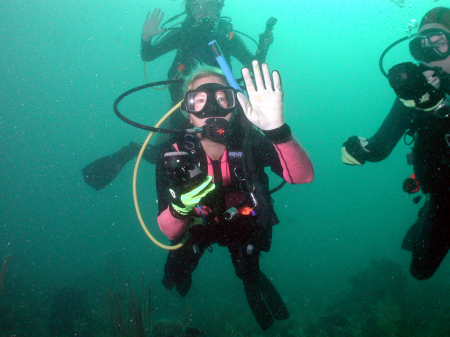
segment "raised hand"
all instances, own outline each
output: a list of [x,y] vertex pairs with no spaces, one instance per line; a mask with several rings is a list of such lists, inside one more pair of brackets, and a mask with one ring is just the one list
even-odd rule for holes
[[249,98],[249,100],[241,93],[237,94],[238,99],[248,119],[256,126],[262,130],[272,130],[280,127],[284,124],[283,111],[283,104],[282,102],[283,96],[280,76],[277,71],[272,72],[273,82],[269,71],[268,65],[264,63],[262,66],[262,74],[258,61],[252,62],[256,86],[254,84],[250,72],[248,68],[243,68],[242,72]]
[[145,42],[149,42],[153,36],[155,36],[165,32],[165,29],[159,29],[160,24],[164,17],[164,12],[161,12],[161,9],[157,8],[156,7],[153,11],[149,11],[147,14],[146,19],[144,23],[142,35],[142,40]]

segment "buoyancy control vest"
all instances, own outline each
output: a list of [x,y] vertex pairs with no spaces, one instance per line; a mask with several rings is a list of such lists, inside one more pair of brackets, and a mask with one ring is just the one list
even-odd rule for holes
[[[416,115],[413,121],[416,135],[413,150],[413,160],[414,170],[424,192],[427,193],[450,193],[450,118],[438,118],[428,113],[421,113]],[[444,89],[449,96],[450,90]]]
[[[272,226],[280,222],[274,210],[269,192],[269,180],[267,175],[264,171],[264,167],[255,163],[256,172],[251,173],[254,184],[254,189],[248,192],[248,185],[245,180],[249,178],[244,176],[244,158],[242,144],[242,137],[237,136],[232,138],[227,147],[227,159],[231,180],[231,184],[227,186],[220,184],[216,186],[216,190],[212,192],[202,200],[217,215],[221,214],[226,211],[230,205],[229,196],[236,198],[230,202],[237,202],[233,206],[243,207],[245,206],[253,208],[253,221],[258,230],[253,245],[263,251],[270,251],[272,235]],[[207,170],[208,164],[208,159],[196,136],[187,133],[183,138],[177,140],[175,144],[174,148],[189,153],[190,162],[203,170]],[[251,135],[252,140],[256,144],[265,136],[254,130]],[[221,176],[217,175],[215,170],[215,177],[221,180]],[[243,195],[244,199],[241,201],[239,195]],[[255,208],[255,198],[258,203]],[[238,195],[233,195],[236,191]]]

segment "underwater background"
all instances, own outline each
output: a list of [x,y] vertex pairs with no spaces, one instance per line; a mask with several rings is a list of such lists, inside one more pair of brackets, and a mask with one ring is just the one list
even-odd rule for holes
[[[84,183],[80,170],[95,159],[116,151],[131,141],[142,143],[148,133],[123,123],[113,114],[112,103],[123,92],[145,82],[140,54],[140,34],[147,11],[162,7],[167,18],[183,11],[182,0],[136,1],[3,0],[0,6],[1,36],[0,73],[0,269],[0,336],[182,336],[181,329],[196,327],[213,336],[450,336],[450,262],[447,257],[431,280],[418,282],[409,275],[410,253],[399,249],[403,236],[415,220],[420,207],[402,189],[403,180],[413,172],[405,157],[410,150],[401,140],[387,160],[358,167],[345,166],[340,159],[342,143],[351,135],[372,136],[387,114],[395,96],[378,67],[379,56],[388,45],[405,35],[413,20],[419,21],[429,8],[449,5],[433,0],[313,1],[226,0],[222,15],[232,17],[234,28],[255,38],[264,31],[266,19],[274,15],[278,20],[266,62],[280,73],[283,81],[285,119],[313,160],[316,175],[313,184],[286,186],[273,195],[280,224],[275,227],[271,252],[262,254],[261,269],[270,277],[286,302],[292,316],[287,322],[276,322],[266,333],[261,332],[247,304],[241,282],[235,275],[226,248],[214,246],[214,252],[204,255],[196,272],[190,294],[184,299],[160,284],[167,252],[154,245],[144,233],[136,217],[132,195],[133,159],[110,185],[98,192]],[[169,108],[169,91],[147,90],[128,97],[120,107],[130,116],[153,126]],[[144,162],[140,169],[138,189],[142,212],[151,233],[167,244],[156,223],[157,208],[153,166]],[[174,51],[146,65],[150,81],[164,80],[174,56]],[[394,48],[385,58],[385,69],[410,59],[406,42]],[[145,331],[137,331],[131,322],[137,311],[144,316]],[[240,63],[233,61],[234,74],[239,77]],[[271,175],[271,186],[276,186],[281,179]],[[257,46],[243,38],[253,53]]]

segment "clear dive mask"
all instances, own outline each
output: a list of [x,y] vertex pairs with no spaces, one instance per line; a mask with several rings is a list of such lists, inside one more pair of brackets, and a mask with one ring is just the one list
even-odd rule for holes
[[218,10],[220,9],[221,5],[218,1],[211,0],[203,1],[195,1],[195,0],[191,3],[190,8],[193,15],[204,14],[213,15],[217,14]]
[[199,118],[216,117],[224,117],[235,110],[237,106],[237,98],[235,89],[216,83],[206,83],[193,90],[187,90],[183,104],[183,109]]
[[450,33],[444,31],[440,29],[429,29],[422,32],[412,39],[409,44],[410,53],[417,61],[426,63],[443,60],[450,56],[450,50],[449,45],[450,37]]
[[189,5],[189,11],[190,15],[194,18],[195,22],[193,26],[198,28],[202,31],[207,32],[212,32],[216,26],[219,20],[223,4],[217,0],[193,0]]

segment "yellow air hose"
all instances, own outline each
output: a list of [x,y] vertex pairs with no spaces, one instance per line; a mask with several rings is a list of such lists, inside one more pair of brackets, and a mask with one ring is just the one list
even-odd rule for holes
[[[136,161],[133,178],[133,194],[135,207],[138,218],[144,231],[151,240],[158,246],[164,249],[169,250],[175,250],[182,247],[185,243],[187,239],[186,237],[178,244],[173,246],[165,245],[156,240],[150,232],[146,226],[142,217],[139,206],[137,194],[137,180],[138,170],[142,156],[149,142],[154,134],[153,130],[148,136],[143,144]],[[181,106],[182,101],[180,101],[161,118],[155,126],[157,128],[175,111]]]

